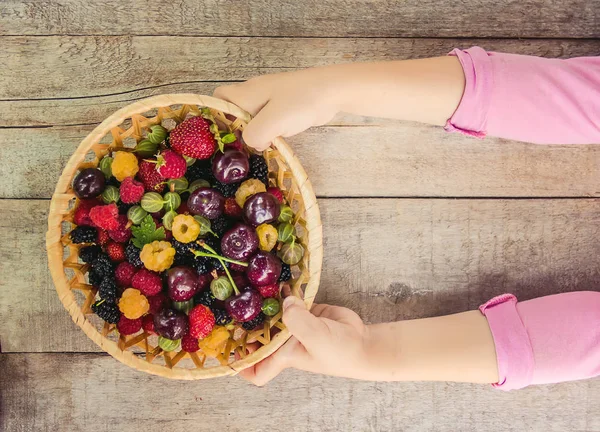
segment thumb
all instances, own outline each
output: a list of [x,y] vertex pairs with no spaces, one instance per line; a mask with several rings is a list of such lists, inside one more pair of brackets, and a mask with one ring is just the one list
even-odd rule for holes
[[324,343],[328,333],[328,328],[322,320],[312,314],[306,307],[305,303],[300,299],[294,296],[288,296],[283,303],[283,321],[292,335],[298,339],[307,350],[311,350],[319,347]]
[[275,138],[283,134],[286,128],[286,120],[284,110],[278,109],[276,104],[271,103],[267,103],[247,125],[243,132],[243,139],[249,146],[254,148],[259,151],[267,149]]

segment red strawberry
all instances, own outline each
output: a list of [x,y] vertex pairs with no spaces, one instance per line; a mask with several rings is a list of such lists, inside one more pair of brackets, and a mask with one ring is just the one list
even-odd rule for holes
[[99,228],[106,230],[110,230],[117,229],[119,225],[118,217],[119,213],[116,204],[112,203],[108,205],[98,206],[93,207],[90,211],[90,218],[94,225]]
[[181,342],[181,347],[183,351],[193,353],[191,352],[195,352],[199,350],[198,339],[194,338],[188,334],[182,337]]
[[240,218],[241,217],[243,213],[241,208],[233,197],[230,197],[225,199],[224,210],[225,215],[229,216],[230,217]]
[[181,155],[170,150],[165,150],[158,156],[157,160],[156,169],[163,179],[175,179],[183,177],[187,169],[187,165],[185,159]]
[[124,245],[120,243],[114,242],[109,242],[106,247],[106,251],[109,257],[112,261],[119,262],[123,262],[126,258],[125,254]]
[[140,179],[144,185],[146,191],[154,191],[160,193],[164,191],[165,187],[164,180],[156,170],[156,159],[150,159],[149,161],[145,160],[140,160],[139,164],[139,168],[138,175]]
[[207,306],[201,305],[197,305],[188,314],[190,326],[189,331],[190,336],[198,339],[202,339],[208,336],[213,330],[215,323],[215,318],[213,313]]
[[122,202],[128,204],[132,204],[140,202],[143,195],[145,191],[144,184],[141,183],[135,180],[131,177],[126,177],[123,181],[120,186],[120,198]]
[[179,154],[198,159],[207,159],[212,156],[216,148],[216,144],[213,133],[210,129],[211,123],[202,117],[192,117],[179,124],[170,134],[170,144],[172,149]]
[[274,284],[258,287],[258,289],[261,295],[265,298],[276,297],[279,293],[279,285],[280,284],[276,283]]
[[269,187],[267,190],[268,193],[270,193],[276,197],[280,203],[283,203],[284,202],[284,198],[283,193],[279,188],[275,187]]
[[144,331],[150,334],[156,334],[154,326],[153,314],[148,314],[142,317],[142,327]]

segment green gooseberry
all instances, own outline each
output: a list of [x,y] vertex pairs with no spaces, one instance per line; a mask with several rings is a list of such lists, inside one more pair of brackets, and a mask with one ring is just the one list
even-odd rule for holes
[[280,310],[280,304],[278,300],[274,298],[267,298],[263,301],[262,310],[262,311],[265,315],[270,316],[275,316]]
[[233,288],[229,279],[225,276],[221,276],[212,281],[210,285],[210,289],[215,298],[219,300],[225,300],[231,296],[233,292]]
[[158,150],[158,145],[154,143],[147,139],[144,139],[137,144],[134,150],[139,156],[144,158],[153,156]]
[[106,187],[101,196],[102,196],[102,200],[107,204],[113,203],[117,203],[118,202],[120,198],[119,189],[116,187],[111,185]]
[[280,222],[288,222],[288,223],[292,220],[294,215],[292,209],[287,205],[282,205],[280,209],[280,214],[278,218],[279,223]]
[[177,302],[173,301],[173,308],[177,310],[181,311],[187,314],[191,311],[194,306],[194,301],[195,300],[191,299],[187,301]]
[[206,218],[200,215],[195,215],[194,218],[199,224],[200,226],[200,236],[204,236],[209,233],[213,233],[211,229],[211,221]]
[[191,193],[198,189],[202,187],[209,187],[211,186],[209,182],[205,180],[201,179],[199,179],[194,181],[190,184],[188,188],[188,192]]
[[278,241],[284,242],[286,243],[290,241],[294,238],[294,233],[295,229],[294,228],[290,223],[286,223],[284,222],[279,225],[277,230],[278,232]]
[[106,156],[100,161],[99,166],[100,170],[102,171],[106,179],[110,179],[112,176],[112,168],[113,158],[109,156]]
[[181,343],[180,339],[176,340],[171,340],[161,336],[158,339],[158,344],[161,349],[166,352],[170,352],[175,350],[179,348]]
[[177,209],[181,204],[181,198],[179,194],[175,192],[167,192],[164,196],[164,206],[167,211],[173,211]]
[[186,162],[186,166],[188,166],[188,167],[192,165],[196,162],[197,159],[187,156],[183,155],[184,158]]
[[188,187],[188,180],[184,177],[182,177],[178,179],[172,179],[167,182],[170,191],[173,192],[182,193],[186,191]]
[[299,263],[302,259],[304,255],[304,247],[300,244],[293,241],[290,243],[285,243],[278,252],[278,256],[280,257],[283,262],[289,265],[295,265]]
[[162,196],[156,192],[147,192],[142,198],[141,203],[141,207],[146,211],[150,213],[156,213],[163,209],[164,201]]
[[159,125],[155,125],[150,127],[151,131],[147,136],[147,139],[152,143],[156,145],[157,145],[164,141],[167,136],[167,131],[163,126]]
[[166,213],[165,214],[162,219],[163,226],[168,230],[172,230],[172,227],[174,219],[177,215],[177,214],[178,213],[173,210],[171,210]]
[[128,210],[127,215],[128,219],[135,225],[139,225],[147,215],[148,214],[146,210],[144,210],[141,206],[137,205],[132,207]]

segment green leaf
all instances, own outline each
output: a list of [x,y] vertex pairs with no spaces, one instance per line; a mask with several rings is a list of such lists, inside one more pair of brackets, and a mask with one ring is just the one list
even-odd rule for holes
[[221,138],[223,143],[225,144],[229,144],[234,142],[236,141],[236,137],[234,133],[228,133]]
[[163,227],[157,229],[154,220],[151,215],[147,215],[142,221],[139,226],[132,226],[132,233],[134,237],[132,241],[135,246],[142,249],[144,245],[158,240],[165,240],[165,231]]

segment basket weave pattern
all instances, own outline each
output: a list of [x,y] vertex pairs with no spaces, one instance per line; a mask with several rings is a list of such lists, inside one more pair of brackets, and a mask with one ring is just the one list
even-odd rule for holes
[[[86,275],[89,266],[80,262],[78,255],[79,246],[71,242],[68,234],[74,227],[72,221],[77,199],[70,184],[80,170],[97,166],[101,158],[113,150],[131,147],[145,136],[151,126],[160,124],[170,129],[188,117],[200,115],[200,108],[209,107],[219,126],[242,132],[251,116],[233,104],[212,97],[189,94],[171,94],[144,99],[118,111],[105,120],[84,139],[70,159],[59,180],[51,201],[46,242],[50,270],[60,299],[76,324],[101,348],[122,362],[136,369],[165,377],[190,380],[232,375],[258,362],[278,349],[290,336],[281,319],[281,313],[265,321],[263,327],[250,332],[237,329],[215,360],[207,357],[202,353],[166,352],[157,346],[157,338],[144,332],[133,336],[118,335],[115,326],[103,322],[90,311],[97,290],[87,282]],[[302,261],[292,268],[293,277],[290,283],[292,294],[303,298],[309,308],[312,304],[319,285],[322,261],[322,230],[320,216],[315,196],[304,169],[285,141],[278,137],[263,154],[269,166],[269,182],[282,190],[295,215],[294,220],[299,240],[306,252]],[[246,344],[255,340],[263,346],[247,356]],[[234,359],[234,352],[240,356],[239,360]]]

